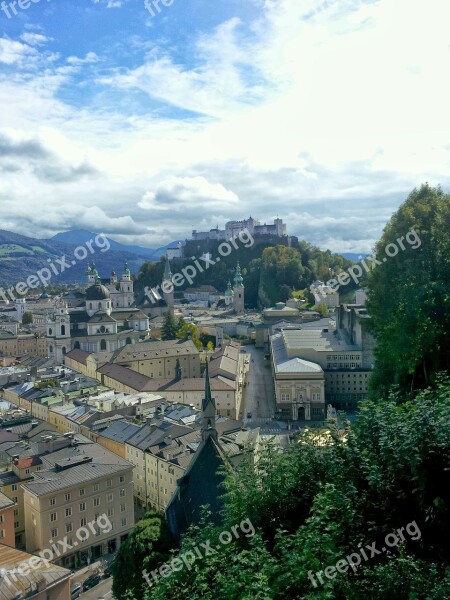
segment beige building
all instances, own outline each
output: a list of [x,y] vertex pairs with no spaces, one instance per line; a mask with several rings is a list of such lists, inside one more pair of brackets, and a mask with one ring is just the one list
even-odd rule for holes
[[288,331],[283,330],[282,332],[274,335],[270,338],[271,348],[272,364],[277,410],[280,417],[296,420],[306,420],[323,419],[325,415],[325,383],[323,370],[318,364],[299,358],[289,345]]
[[[157,511],[164,511],[177,487],[177,481],[182,477],[189,466],[202,437],[201,430],[181,425],[164,422],[158,427],[145,426],[126,442],[126,458],[135,466],[134,475],[134,488],[137,501],[144,506],[150,506]],[[231,420],[216,423],[221,445],[232,464],[236,464],[241,460],[245,443],[256,438],[258,432],[252,431],[241,431],[241,424]]]
[[0,543],[6,546],[15,547],[14,517],[15,503],[7,496],[0,492]]
[[19,458],[13,458],[10,470],[0,474],[0,492],[13,501],[14,505],[13,511],[14,521],[14,526],[15,546],[19,548],[25,547],[25,512],[23,491],[21,484],[33,478],[33,473],[39,471],[42,467],[39,457],[33,457]]
[[31,480],[23,484],[24,494],[26,541],[27,551],[36,553],[50,547],[51,541],[66,539],[67,545],[59,548],[60,553],[55,563],[71,568],[77,568],[108,553],[114,553],[127,537],[134,525],[133,476],[133,467],[130,463],[95,443],[75,443],[56,452],[42,456],[43,470]]
[[0,599],[5,600],[70,600],[70,582],[71,574],[69,570],[41,560],[40,558],[32,555],[0,544]]
[[32,334],[20,334],[16,335],[2,329],[0,332],[0,355],[7,357],[34,357],[38,356],[45,357],[47,356],[47,345],[45,337],[37,337]]

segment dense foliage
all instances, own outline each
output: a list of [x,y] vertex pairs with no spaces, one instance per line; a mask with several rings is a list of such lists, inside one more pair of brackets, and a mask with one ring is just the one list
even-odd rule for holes
[[[241,264],[245,287],[245,303],[250,308],[273,305],[276,301],[285,301],[290,295],[291,290],[302,289],[308,286],[316,279],[327,281],[337,272],[350,266],[352,262],[327,250],[323,251],[303,241],[295,242],[292,247],[259,242],[248,248],[241,245],[227,256],[222,256],[220,261],[201,272],[196,267],[196,276],[192,283],[186,281],[184,285],[175,288],[176,293],[188,287],[209,284],[224,292],[228,282],[233,280],[237,261]],[[136,289],[141,292],[146,286],[155,287],[161,284],[164,268],[164,259],[159,263],[146,262],[142,267],[136,282]],[[198,257],[209,251],[214,259],[219,256],[219,242],[188,242],[185,252],[186,256]],[[182,269],[189,265],[195,265],[192,259],[174,259],[171,263],[172,273],[182,273]]]
[[[444,568],[448,563],[449,515],[449,463],[450,383],[445,379],[434,389],[420,392],[415,399],[404,402],[394,395],[379,403],[371,401],[362,405],[358,420],[351,428],[347,423],[343,429],[331,429],[329,435],[305,434],[285,452],[281,453],[270,443],[260,454],[256,471],[249,456],[236,473],[227,475],[223,523],[219,528],[206,523],[192,529],[182,542],[181,554],[208,541],[217,551],[196,561],[190,570],[186,568],[160,578],[157,584],[145,588],[145,600],[185,599],[196,600],[292,600],[296,599],[377,600],[441,600],[450,596]],[[368,560],[361,559],[361,565],[328,579],[323,571],[353,553],[357,553],[365,547]],[[250,519],[256,533],[251,537],[241,536],[227,545],[217,544],[221,531],[229,531],[246,519]],[[411,536],[404,530],[404,541],[382,553],[386,535],[408,526]],[[367,547],[374,545],[381,552],[372,557]],[[322,585],[314,574],[322,570]]]
[[114,597],[121,600],[130,599],[139,599],[143,597],[143,591],[146,584],[142,574],[144,570],[149,572],[168,558],[170,549],[174,543],[167,528],[164,518],[160,515],[150,512],[136,525],[127,539],[121,546],[113,566],[113,583],[112,590]]
[[[385,394],[393,384],[398,384],[402,391],[426,387],[433,382],[437,372],[450,371],[450,195],[424,184],[419,190],[414,190],[388,223],[376,248],[376,255],[380,263],[369,275],[369,293],[367,306],[371,316],[371,327],[377,340],[376,363],[372,382],[375,389]],[[406,249],[402,250],[399,241],[401,237]],[[394,253],[396,246],[398,250],[397,256],[388,256]]]

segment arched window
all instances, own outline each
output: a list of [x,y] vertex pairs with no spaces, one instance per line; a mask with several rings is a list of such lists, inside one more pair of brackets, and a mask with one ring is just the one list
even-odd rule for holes
[[50,353],[54,352],[53,351],[53,346],[51,345],[50,344],[49,349]]
[[61,335],[64,336],[66,335],[66,329],[65,325],[62,325],[61,328]]
[[93,304],[91,301],[89,304],[89,308],[92,309],[93,308]]
[[63,355],[67,354],[66,353],[66,347],[63,347],[62,350]]
[[80,349],[80,342],[78,341],[76,341],[74,345],[75,350],[76,349]]
[[98,303],[98,308],[101,309],[102,305],[101,306],[101,302]]
[[52,328],[49,328],[49,334],[51,337],[52,333],[53,335]]
[[127,337],[126,340],[126,344],[132,344],[132,341],[130,337]]
[[103,333],[105,333],[106,329],[104,325],[103,324],[100,328],[100,332]]
[[100,350],[105,350],[107,349],[107,345],[106,340],[102,339],[100,343]]

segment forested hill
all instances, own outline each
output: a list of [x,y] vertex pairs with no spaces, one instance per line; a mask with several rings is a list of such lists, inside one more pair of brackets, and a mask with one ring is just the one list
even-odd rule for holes
[[[225,256],[219,252],[220,242],[208,242],[207,246],[197,242],[189,242],[185,248],[185,256],[198,258],[207,250],[215,262],[202,272],[197,269],[195,279],[191,285],[188,281],[177,289],[181,290],[189,287],[207,284],[212,285],[220,291],[225,291],[228,282],[233,280],[236,264],[240,262],[245,288],[245,304],[250,308],[271,305],[276,302],[288,298],[291,290],[303,289],[317,279],[326,281],[332,277],[332,273],[349,267],[353,262],[328,250],[324,251],[302,240],[294,242],[293,246],[274,245],[269,242],[250,245],[243,243],[237,238],[236,243],[238,247]],[[143,290],[146,286],[153,287],[161,283],[164,267],[163,259],[160,263],[147,262],[142,266],[137,281],[137,290]],[[190,258],[174,259],[171,263],[172,274],[179,272],[188,265],[194,265],[194,260]]]

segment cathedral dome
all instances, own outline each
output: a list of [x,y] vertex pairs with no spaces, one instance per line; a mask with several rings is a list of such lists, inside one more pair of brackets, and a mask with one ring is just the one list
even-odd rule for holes
[[97,300],[103,300],[110,299],[110,293],[108,289],[103,285],[99,283],[93,285],[87,289],[86,294],[86,301]]

